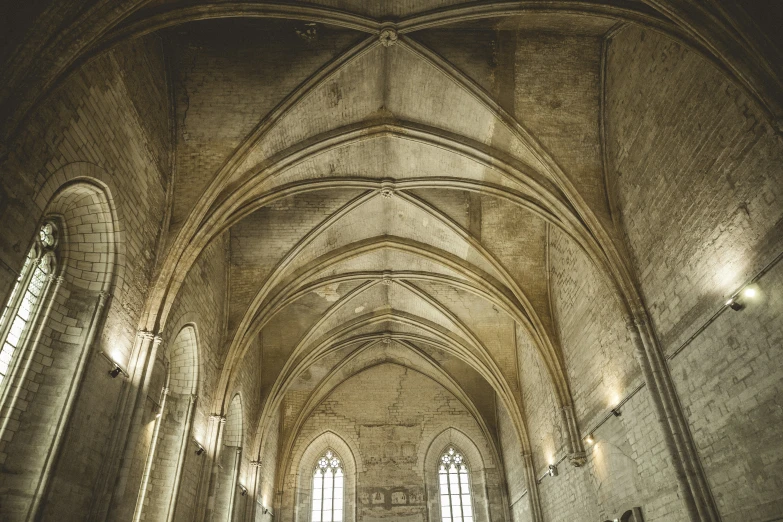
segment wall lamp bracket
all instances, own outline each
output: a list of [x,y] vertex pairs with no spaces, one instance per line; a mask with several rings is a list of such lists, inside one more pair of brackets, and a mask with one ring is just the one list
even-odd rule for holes
[[618,407],[611,409],[611,413],[616,417],[620,417],[622,415]]
[[751,284],[742,289],[742,290],[728,299],[725,303],[725,305],[735,311],[740,311],[745,308],[748,300],[752,300],[756,298],[759,292],[757,285]]
[[201,455],[205,452],[205,450],[203,446],[197,441],[194,439],[193,441],[197,447],[195,454],[200,456]]
[[247,489],[244,485],[240,484],[238,486],[240,490],[240,495],[242,496],[246,496],[247,494]]
[[107,372],[112,378],[116,378],[121,374],[127,378],[129,375],[126,371],[122,369],[118,363],[112,359],[109,355],[102,351],[103,352],[99,352],[109,363],[111,365],[111,369]]
[[556,464],[550,464],[547,469],[547,471],[536,481],[538,485],[539,484],[547,477],[553,477],[558,476],[558,469]]
[[730,307],[732,310],[736,311],[740,311],[744,309],[745,307],[744,303],[743,303],[736,298],[733,297],[726,301],[726,306]]

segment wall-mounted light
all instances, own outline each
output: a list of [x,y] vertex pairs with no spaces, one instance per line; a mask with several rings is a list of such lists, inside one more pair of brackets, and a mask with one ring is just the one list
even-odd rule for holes
[[246,496],[247,494],[247,490],[245,486],[241,484],[238,485],[238,486],[240,490],[240,495],[242,496]]
[[[535,481],[539,484],[547,477],[554,477],[558,475],[558,469],[557,464],[550,464],[547,469],[541,477]],[[562,460],[557,463],[562,462],[563,458]]]
[[197,449],[195,453],[197,455],[201,455],[203,454],[205,450],[204,448],[198,441],[194,440],[193,442],[196,444],[197,448]]
[[120,366],[115,360],[114,358],[105,352],[102,351],[98,353],[104,357],[111,366],[111,368],[107,373],[113,378],[115,378],[121,374],[128,376],[128,373],[123,370]]
[[617,407],[610,410],[613,416],[617,417],[621,416],[621,412],[620,411]]
[[759,291],[755,286],[748,286],[727,300],[725,305],[735,311],[739,311],[744,309],[748,301],[757,298]]
[[585,442],[590,445],[594,444],[595,441],[592,433],[589,433],[585,439]]

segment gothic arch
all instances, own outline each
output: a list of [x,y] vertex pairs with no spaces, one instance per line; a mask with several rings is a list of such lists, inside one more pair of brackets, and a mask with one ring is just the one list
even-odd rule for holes
[[[113,398],[119,389],[105,373],[111,367],[100,354],[110,346],[111,340],[98,336],[110,294],[115,285],[118,254],[122,249],[116,207],[106,184],[86,174],[101,172],[97,167],[71,163],[54,174],[37,198],[44,220],[55,220],[60,226],[57,270],[51,277],[28,343],[6,384],[0,414],[3,420],[0,431],[5,442],[6,466],[18,466],[21,472],[13,476],[4,475],[0,490],[11,492],[17,488],[12,484],[21,479],[35,485],[35,494],[18,505],[30,515],[49,520],[62,504],[80,505],[88,512],[92,482],[102,470],[99,463],[81,469],[74,481],[75,459],[86,442],[71,434],[70,426],[113,414]],[[21,393],[25,387],[27,407],[17,423],[9,423]],[[33,414],[53,419],[54,430],[36,430]],[[108,438],[109,434],[96,426],[96,436]],[[110,393],[102,393],[101,386],[110,386]],[[29,392],[28,383],[36,383],[34,392]],[[44,365],[32,364],[34,359],[44,360]],[[51,313],[55,303],[58,310],[56,315]]]
[[289,520],[293,522],[307,522],[310,517],[309,513],[313,472],[317,458],[328,449],[332,449],[341,459],[344,467],[345,487],[344,497],[345,499],[344,522],[356,522],[356,497],[358,477],[363,468],[358,452],[354,450],[349,442],[334,431],[326,430],[300,445],[295,452],[289,458],[288,464],[283,468],[290,474],[294,474],[294,491],[285,490],[284,495],[291,499],[282,499],[284,503],[292,502],[293,511],[280,513],[281,520]]
[[470,437],[456,428],[448,427],[435,436],[428,445],[421,447],[426,448],[426,452],[422,459],[425,481],[428,515],[428,520],[439,520],[436,515],[440,513],[438,475],[440,456],[451,446],[458,450],[465,458],[468,464],[474,513],[476,522],[488,522],[490,519],[487,495],[486,463],[494,460],[488,455],[483,455],[480,449]]

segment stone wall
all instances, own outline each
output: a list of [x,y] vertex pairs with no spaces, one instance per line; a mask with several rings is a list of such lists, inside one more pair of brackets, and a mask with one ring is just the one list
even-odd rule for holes
[[607,88],[608,153],[620,211],[637,274],[662,347],[669,356],[676,387],[718,508],[724,520],[766,520],[783,512],[780,483],[783,479],[777,455],[783,454],[783,440],[780,436],[781,387],[780,359],[781,268],[775,268],[758,280],[760,297],[740,313],[727,310],[701,331],[715,313],[725,308],[724,301],[754,277],[783,251],[783,171],[783,141],[765,122],[757,109],[714,66],[679,44],[651,32],[629,27],[617,34],[609,46]]
[[[424,459],[430,449],[437,452],[446,448],[429,448],[432,441],[446,429],[452,427],[465,434],[478,447],[483,463],[473,465],[472,473],[485,475],[487,487],[496,489],[500,479],[491,448],[474,419],[456,398],[435,382],[413,370],[390,364],[382,364],[358,374],[339,386],[309,416],[298,435],[292,452],[293,460],[286,476],[282,512],[275,515],[283,520],[294,520],[293,492],[296,486],[297,455],[302,455],[311,439],[325,430],[332,431],[358,453],[352,456],[359,466],[356,491],[356,521],[367,522],[384,519],[419,521],[430,520],[438,515],[428,512],[426,500],[431,494],[425,481]],[[492,502],[488,507],[492,520],[504,520],[505,507]],[[484,492],[473,487],[473,505],[486,506]],[[306,517],[308,505],[299,506],[300,516]],[[488,521],[486,511],[475,520]]]
[[[10,414],[33,431],[10,446],[8,433],[4,450],[27,462],[14,473],[3,474],[5,482],[25,477],[25,486],[4,484],[5,512],[19,514],[30,507],[32,490],[39,482],[30,476],[39,458],[46,458],[56,433],[61,440],[59,456],[50,463],[47,509],[62,514],[61,503],[66,501],[77,520],[90,510],[96,484],[110,444],[122,380],[113,380],[106,374],[111,367],[103,352],[126,368],[152,272],[164,215],[168,180],[169,142],[163,129],[168,129],[168,96],[159,41],[152,37],[121,45],[77,71],[33,113],[0,166],[0,262],[0,294],[4,302],[44,210],[63,212],[68,236],[61,237],[64,259],[68,270],[36,351],[40,359],[37,375],[28,374],[23,410]],[[102,290],[99,279],[82,272],[89,263],[103,264],[103,270],[112,270],[112,282]],[[98,318],[93,315],[99,290],[108,294],[107,305]],[[97,335],[93,344],[87,345],[91,321],[97,321]],[[57,418],[70,403],[73,409],[67,424]],[[102,214],[90,210],[102,197],[106,198]],[[33,445],[36,458],[29,458],[20,445]],[[9,500],[8,486],[16,491],[18,502]],[[84,380],[73,382],[81,367]],[[83,203],[72,197],[81,191]]]

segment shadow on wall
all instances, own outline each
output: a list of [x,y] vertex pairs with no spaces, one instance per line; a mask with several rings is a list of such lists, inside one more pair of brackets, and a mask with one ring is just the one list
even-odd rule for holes
[[643,522],[642,512],[640,507],[635,507],[631,509],[624,512],[621,517],[611,520],[607,520],[604,522]]

